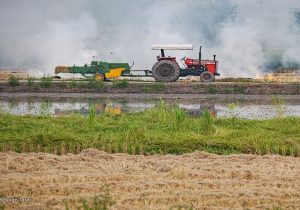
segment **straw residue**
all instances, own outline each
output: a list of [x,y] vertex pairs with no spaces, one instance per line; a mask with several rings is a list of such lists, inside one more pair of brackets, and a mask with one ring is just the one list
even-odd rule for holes
[[272,209],[276,208],[287,209],[300,209],[300,158],[279,156],[234,155],[222,156],[199,152],[179,156],[169,155],[137,156],[122,154],[109,154],[93,149],[88,149],[77,155],[70,154],[61,156],[42,153],[0,153],[0,195],[5,196],[29,197],[33,199],[31,203],[7,204],[7,209],[64,209],[64,203],[74,201],[83,198],[89,199],[99,193],[104,185],[108,185],[115,203],[111,209],[175,209],[179,206],[187,207],[192,206],[196,209]]

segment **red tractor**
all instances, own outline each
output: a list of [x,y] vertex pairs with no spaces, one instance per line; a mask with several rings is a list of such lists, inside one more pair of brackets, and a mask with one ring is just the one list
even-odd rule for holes
[[199,53],[199,59],[193,59],[185,57],[180,60],[184,62],[185,69],[180,67],[176,60],[176,57],[165,56],[165,50],[193,50],[193,45],[189,44],[155,44],[151,46],[153,50],[161,50],[161,55],[157,57],[157,61],[152,68],[152,73],[156,81],[167,82],[172,82],[177,81],[180,77],[184,77],[192,75],[193,76],[200,76],[201,82],[212,82],[215,80],[215,76],[219,76],[220,75],[217,71],[218,66],[218,62],[215,54],[213,60],[201,60],[202,55],[201,51],[202,47],[201,45]]

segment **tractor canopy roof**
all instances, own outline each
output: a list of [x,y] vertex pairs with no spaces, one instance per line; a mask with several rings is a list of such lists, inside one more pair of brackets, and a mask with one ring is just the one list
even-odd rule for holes
[[166,50],[193,50],[193,45],[191,44],[152,44],[152,50],[163,50],[161,49]]

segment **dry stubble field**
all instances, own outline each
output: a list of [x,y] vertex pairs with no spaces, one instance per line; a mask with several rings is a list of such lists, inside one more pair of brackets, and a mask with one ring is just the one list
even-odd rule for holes
[[7,197],[12,196],[24,197],[33,199],[31,203],[14,204],[10,203],[6,204],[5,209],[65,209],[65,202],[71,203],[81,198],[90,199],[102,191],[104,185],[108,185],[112,197],[115,202],[111,209],[178,209],[178,207],[194,207],[191,209],[300,209],[300,158],[275,155],[260,156],[252,155],[235,155],[221,156],[199,152],[177,156],[171,155],[137,156],[122,154],[109,154],[93,149],[88,149],[77,155],[70,154],[61,156],[42,153],[25,153],[21,154],[10,152],[0,154],[0,194]]

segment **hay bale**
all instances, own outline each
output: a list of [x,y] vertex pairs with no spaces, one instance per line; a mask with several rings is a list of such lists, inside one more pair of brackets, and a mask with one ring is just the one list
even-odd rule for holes
[[65,66],[57,66],[55,69],[55,74],[62,73],[69,73],[70,71],[69,72],[69,67]]
[[4,70],[0,70],[0,80],[8,80],[10,76],[14,76],[19,79],[24,80],[28,78],[29,76],[30,75],[26,72],[22,71],[18,71]]

